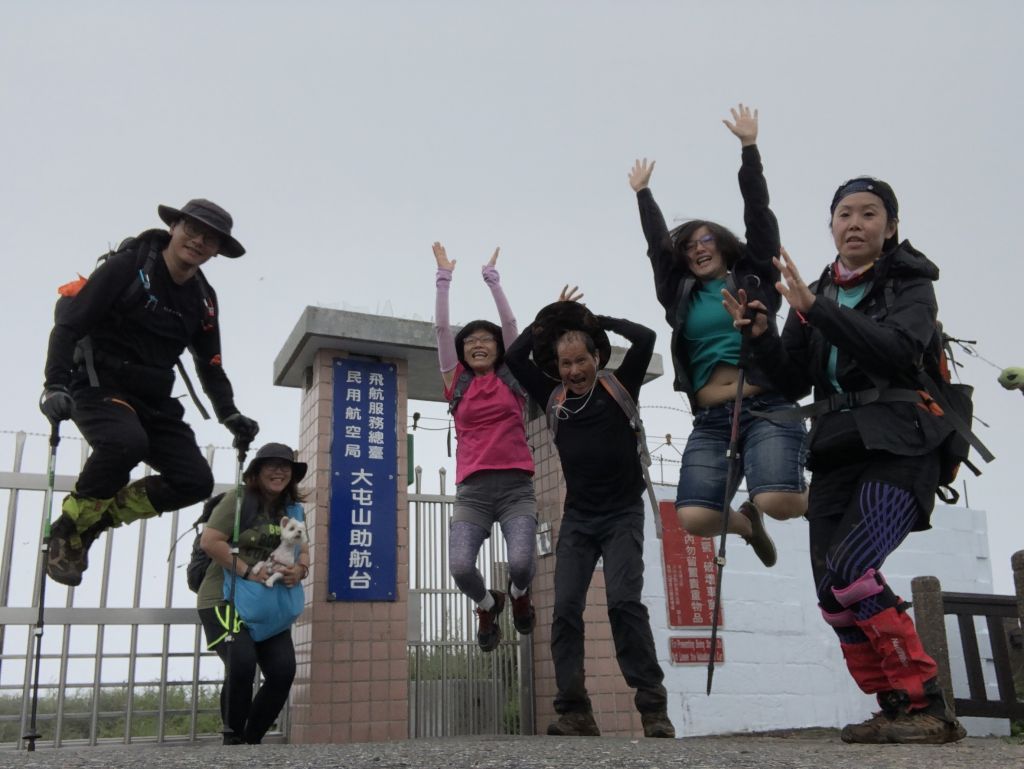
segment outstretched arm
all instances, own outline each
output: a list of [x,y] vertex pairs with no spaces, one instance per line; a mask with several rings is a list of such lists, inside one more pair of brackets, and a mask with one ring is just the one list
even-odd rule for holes
[[636,192],[642,229],[648,246],[647,253],[652,265],[657,299],[667,309],[671,308],[676,299],[677,287],[684,271],[677,263],[670,234],[663,213],[655,200],[649,186],[650,180],[656,162],[645,159],[637,159],[628,175],[630,187]]
[[503,345],[506,349],[513,343],[518,335],[517,323],[509,303],[500,284],[500,276],[495,266],[501,247],[497,247],[490,259],[482,268],[483,279],[490,289],[495,302],[501,324]]
[[760,296],[773,312],[777,312],[781,304],[779,297],[772,289],[772,285],[779,279],[778,272],[773,265],[772,258],[778,255],[780,247],[779,222],[770,208],[769,192],[757,143],[759,125],[758,112],[740,103],[736,108],[731,110],[733,121],[722,121],[741,142],[741,167],[738,174],[739,184],[744,203],[744,215],[746,247],[746,256],[762,282]]
[[436,279],[435,318],[435,330],[438,353],[439,365],[446,390],[450,387],[454,378],[454,371],[458,362],[449,316],[449,289],[456,260],[449,260],[444,247],[440,242],[435,242],[432,247],[437,265]]

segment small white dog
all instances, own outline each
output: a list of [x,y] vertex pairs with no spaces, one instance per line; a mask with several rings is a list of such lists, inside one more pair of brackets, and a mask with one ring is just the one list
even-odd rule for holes
[[258,575],[265,570],[267,575],[263,582],[267,587],[271,587],[284,577],[280,567],[292,567],[295,563],[299,545],[308,542],[308,537],[303,522],[286,516],[280,520],[281,534],[281,543],[271,554],[268,560],[261,561],[254,565],[253,571]]

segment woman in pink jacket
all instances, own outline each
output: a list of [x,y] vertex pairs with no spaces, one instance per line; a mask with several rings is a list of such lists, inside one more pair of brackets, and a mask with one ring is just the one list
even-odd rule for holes
[[495,301],[501,325],[479,319],[466,324],[454,338],[449,321],[448,293],[455,265],[439,242],[432,245],[437,264],[435,324],[440,368],[458,440],[456,454],[456,498],[449,536],[449,570],[458,588],[477,605],[479,646],[485,651],[493,651],[502,638],[498,618],[505,606],[506,592],[488,588],[476,562],[480,548],[497,521],[507,544],[509,576],[508,592],[517,632],[530,634],[536,621],[529,590],[535,570],[536,502],[533,485],[534,464],[526,439],[524,420],[526,395],[503,363],[505,349],[518,335],[516,322],[503,291],[495,265],[499,248],[481,271]]

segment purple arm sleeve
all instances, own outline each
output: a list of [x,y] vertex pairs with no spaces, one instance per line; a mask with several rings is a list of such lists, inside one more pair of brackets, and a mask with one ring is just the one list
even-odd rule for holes
[[503,343],[507,350],[519,335],[516,320],[509,303],[500,284],[500,279],[497,269],[486,264],[482,269],[484,281],[490,287],[501,322]]
[[452,277],[452,271],[438,268],[436,275],[435,329],[440,372],[444,373],[455,369],[458,361],[449,319],[449,289]]

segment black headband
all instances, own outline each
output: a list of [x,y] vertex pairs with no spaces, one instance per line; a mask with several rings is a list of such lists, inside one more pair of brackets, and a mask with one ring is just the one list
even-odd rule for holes
[[889,218],[898,220],[898,203],[895,194],[890,185],[880,180],[868,177],[860,177],[848,181],[838,188],[832,200],[830,214],[834,212],[840,201],[847,196],[860,192],[870,192],[881,199]]

